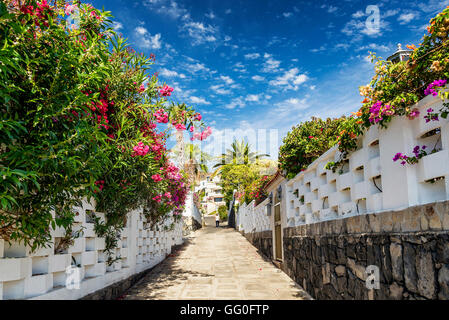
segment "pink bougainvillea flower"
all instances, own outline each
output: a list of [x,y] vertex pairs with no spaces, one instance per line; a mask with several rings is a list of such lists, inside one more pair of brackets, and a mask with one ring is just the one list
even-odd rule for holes
[[415,109],[413,109],[408,117],[411,120],[413,120],[417,118],[418,116],[419,118],[420,112],[416,107]]
[[434,88],[446,86],[445,85],[447,84],[447,80],[436,80],[434,81],[428,85],[429,86],[425,89],[424,93],[427,97],[428,95],[437,96],[438,94],[438,92]]

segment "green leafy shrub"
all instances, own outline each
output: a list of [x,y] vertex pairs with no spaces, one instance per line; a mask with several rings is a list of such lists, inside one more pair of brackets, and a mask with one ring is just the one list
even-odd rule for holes
[[228,219],[227,207],[224,205],[223,205],[218,208],[218,212],[220,219],[221,220],[223,221]]
[[323,120],[319,118],[313,118],[309,121],[304,122],[292,128],[292,129],[283,140],[283,144],[280,148],[279,157],[279,169],[286,172],[286,177],[290,179],[293,178],[319,157],[336,143],[338,134],[340,127],[344,122],[346,118],[342,117],[337,119],[329,119]]
[[[166,143],[169,131],[160,127],[167,123],[182,131],[194,125],[197,130],[204,127],[201,117],[193,108],[184,104],[167,106],[167,98],[174,89],[158,83],[157,77],[149,73],[154,57],[148,58],[129,47],[124,39],[117,37],[110,27],[110,13],[97,10],[90,5],[75,3],[69,6],[65,1],[26,0],[21,2],[13,1],[0,1],[0,71],[0,174],[3,178],[0,184],[0,237],[8,241],[22,241],[36,248],[51,242],[50,229],[59,226],[65,228],[68,239],[78,233],[73,228],[75,212],[71,209],[85,198],[96,200],[96,209],[106,213],[106,224],[97,220],[96,231],[106,238],[107,250],[111,249],[126,222],[128,211],[143,207],[146,218],[154,224],[169,216],[179,219],[188,189],[185,175],[169,161]],[[79,11],[78,27],[71,26],[65,17]],[[200,134],[201,140],[210,134],[208,130]]]

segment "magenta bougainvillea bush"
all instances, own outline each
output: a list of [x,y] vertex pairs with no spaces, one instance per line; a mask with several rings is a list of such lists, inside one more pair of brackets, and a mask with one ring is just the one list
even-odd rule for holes
[[[371,126],[377,125],[385,129],[394,117],[405,116],[411,120],[419,119],[426,122],[436,121],[447,118],[449,114],[449,103],[444,103],[442,109],[438,111],[429,108],[426,114],[421,114],[419,110],[413,107],[418,101],[428,96],[439,96],[444,100],[449,99],[449,92],[445,89],[449,78],[449,6],[431,20],[427,32],[419,46],[406,45],[411,52],[409,60],[396,63],[383,60],[372,53],[372,60],[375,64],[375,74],[369,85],[360,87],[360,94],[363,98],[362,106],[359,110],[348,117],[340,119],[330,132],[316,119],[302,123],[292,129],[284,140],[279,153],[279,166],[287,178],[292,178],[306,168],[313,161],[334,145],[338,145],[341,156],[340,161],[328,163],[326,168],[335,171],[341,167],[351,152],[357,149],[357,141]],[[400,161],[404,165],[418,163],[421,158],[438,150],[427,150],[425,146],[419,146],[410,152],[414,155],[404,155],[400,149],[392,161]]]
[[74,232],[72,228],[76,214],[72,209],[84,198],[95,198],[97,210],[106,214],[108,222],[96,225],[96,231],[109,239],[109,247],[114,246],[114,236],[126,223],[127,212],[143,206],[147,220],[155,224],[170,215],[178,218],[182,212],[188,188],[185,175],[169,160],[166,142],[172,125],[177,130],[187,130],[193,138],[206,139],[212,130],[205,126],[199,113],[187,105],[168,103],[174,88],[159,81],[157,75],[151,72],[154,56],[146,57],[134,50],[111,29],[111,14],[80,2],[35,0],[1,0],[0,5],[0,39],[2,50],[0,58],[0,174],[3,178],[0,184],[0,237],[8,241],[23,241],[34,248],[48,244],[51,239],[49,231],[57,226],[65,228],[69,239]]
[[[411,107],[426,96],[439,96],[445,101],[448,97],[448,93],[445,87],[449,78],[449,50],[448,46],[449,18],[449,6],[431,20],[426,34],[419,45],[406,45],[411,52],[409,60],[397,63],[393,63],[381,59],[373,54],[372,58],[375,63],[375,74],[369,86],[360,87],[360,93],[364,98],[361,109],[352,115],[350,120],[355,124],[345,134],[339,137],[339,148],[343,155],[343,159],[357,146],[354,142],[371,126],[376,124],[385,129],[393,118],[399,116],[405,116],[411,120],[419,119],[426,122],[437,121],[449,115],[449,105],[445,102],[442,109],[437,112],[432,109],[428,109],[426,114],[420,114],[419,110]],[[428,154],[425,146],[416,146],[412,151],[413,155],[407,156],[400,149],[393,159],[396,163],[399,159],[402,165],[418,163],[420,159]],[[429,150],[430,154],[437,150]]]

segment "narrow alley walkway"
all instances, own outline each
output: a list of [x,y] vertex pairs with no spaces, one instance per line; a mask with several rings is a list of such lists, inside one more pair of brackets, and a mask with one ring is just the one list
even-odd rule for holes
[[175,252],[162,263],[156,267],[126,293],[124,299],[131,300],[268,300],[299,300],[308,299],[308,295],[284,273],[278,269],[268,260],[263,258],[251,244],[240,234],[233,229],[206,227],[195,232],[186,242],[179,251]]

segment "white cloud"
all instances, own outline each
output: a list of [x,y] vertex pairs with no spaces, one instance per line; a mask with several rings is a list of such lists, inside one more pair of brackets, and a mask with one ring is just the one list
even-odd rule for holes
[[185,79],[186,77],[184,74],[176,72],[176,71],[169,70],[165,68],[162,68],[158,75],[160,75],[164,77],[170,78],[174,78],[178,77],[182,79]]
[[339,8],[331,5],[329,5],[329,6],[325,4],[324,3],[321,7],[322,9],[326,9],[328,13],[333,13],[337,11],[338,9]]
[[260,96],[255,94],[249,94],[245,99],[246,101],[251,102],[259,102],[260,98]]
[[393,10],[387,10],[383,15],[382,13],[382,18],[385,18],[383,19],[394,16],[399,13],[399,10],[395,9]]
[[292,16],[294,14],[291,12],[284,12],[283,15],[285,18],[288,18]]
[[285,89],[295,90],[295,91],[299,89],[299,85],[300,85],[307,81],[308,79],[307,75],[303,74],[299,74],[299,69],[297,68],[292,68],[284,73],[284,74],[269,82],[269,84],[273,86],[282,87]]
[[364,17],[365,15],[365,13],[361,11],[357,11],[356,13],[352,14],[352,17],[357,19],[358,18]]
[[143,5],[155,11],[159,14],[162,14],[167,15],[173,19],[179,19],[177,18],[188,16],[188,11],[184,8],[178,5],[179,4],[175,1],[170,1],[169,5],[165,4],[169,1],[161,0],[144,0]]
[[256,75],[251,78],[255,81],[264,81],[265,79],[264,77],[257,75]]
[[225,14],[229,14],[233,12],[232,11],[231,9],[227,9],[225,12]]
[[204,15],[206,16],[206,17],[210,19],[214,19],[216,16],[212,11]]
[[398,22],[399,20],[400,24],[406,24],[413,20],[416,16],[414,13],[409,13],[405,14],[401,14],[398,18]]
[[209,88],[217,94],[222,95],[226,95],[231,93],[231,91],[227,89],[225,89],[223,85],[214,85]]
[[220,76],[220,79],[224,81],[227,85],[230,85],[234,83],[234,79],[233,81],[229,76]]
[[241,98],[234,98],[231,102],[224,106],[227,109],[236,109],[234,108],[239,107],[241,108],[245,106],[245,105]]
[[373,50],[381,52],[386,52],[391,51],[389,47],[385,45],[380,45],[373,43],[371,43],[371,44],[359,47],[358,49],[357,47],[357,51],[369,50]]
[[281,62],[277,60],[274,60],[271,54],[265,53],[264,55],[265,61],[263,67],[262,72],[267,73],[269,73],[277,71],[279,67]]
[[296,116],[298,112],[307,109],[309,106],[306,99],[290,98],[279,103],[275,104],[275,108],[271,112],[276,115],[276,118],[280,119],[284,118],[287,119],[294,115]]
[[143,48],[152,49],[156,49],[154,50],[160,49],[162,44],[161,41],[161,35],[160,33],[156,34],[153,36],[149,33],[147,29],[141,26],[135,28],[135,37],[136,35],[138,45]]
[[323,44],[322,46],[319,47],[321,48],[315,48],[310,50],[310,52],[314,53],[321,52],[322,52],[326,50],[326,48]]
[[253,60],[259,58],[260,56],[260,54],[258,53],[249,53],[251,54],[246,54],[244,55],[245,59],[249,60]]
[[123,29],[123,24],[119,22],[115,21],[114,20],[112,27],[114,31],[118,31],[122,29]]
[[215,36],[218,31],[216,28],[210,25],[206,25],[200,22],[189,21],[184,24],[180,29],[188,34],[193,40],[192,44],[197,45],[209,42],[214,42],[218,40]]
[[189,102],[193,103],[194,104],[201,104],[208,105],[211,103],[207,101],[203,98],[201,97],[191,96],[189,97],[188,98]]
[[208,72],[211,70],[204,65],[205,64],[199,63],[195,63],[193,64],[187,64],[186,67],[191,73],[196,73],[201,71]]

